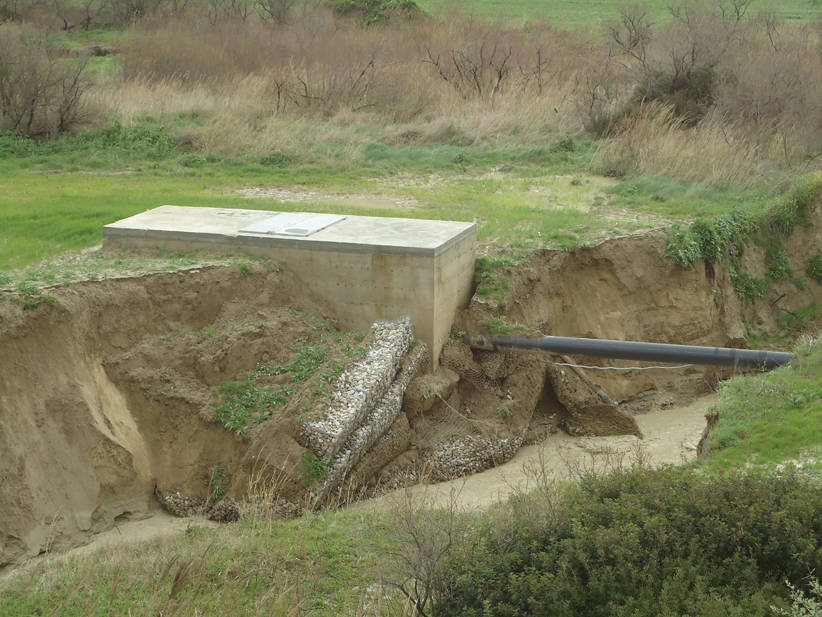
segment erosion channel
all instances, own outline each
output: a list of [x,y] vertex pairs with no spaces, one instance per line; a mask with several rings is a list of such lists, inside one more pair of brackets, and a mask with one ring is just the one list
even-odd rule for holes
[[[777,310],[772,302],[742,303],[722,267],[684,269],[663,258],[666,234],[619,238],[572,252],[538,251],[506,276],[510,286],[503,300],[484,300],[477,295],[458,315],[436,371],[430,372],[408,322],[377,325],[368,333],[346,332],[337,321],[334,307],[314,299],[294,275],[270,266],[215,266],[59,286],[49,289],[56,301],[28,309],[9,292],[0,299],[0,571],[41,553],[70,549],[125,520],[146,518],[156,507],[157,496],[171,509],[202,511],[222,520],[247,506],[249,491],[262,493],[282,515],[379,495],[409,482],[440,482],[487,470],[512,459],[525,446],[572,447],[598,435],[642,443],[645,413],[664,423],[664,414],[704,403],[728,370],[697,366],[671,370],[589,371],[555,365],[559,358],[535,352],[488,352],[472,350],[459,340],[459,332],[479,332],[490,323],[522,324],[529,333],[721,346],[746,346],[746,326],[761,331],[776,328]],[[787,253],[800,264],[816,249],[812,228],[795,232]],[[800,290],[786,282],[772,287],[784,307],[811,303],[814,290]],[[755,249],[746,252],[748,270],[756,273],[761,257]],[[585,364],[626,367],[630,362],[583,359]],[[341,405],[342,386],[354,393]],[[618,404],[604,404],[601,391]],[[219,510],[221,501],[236,505]]]

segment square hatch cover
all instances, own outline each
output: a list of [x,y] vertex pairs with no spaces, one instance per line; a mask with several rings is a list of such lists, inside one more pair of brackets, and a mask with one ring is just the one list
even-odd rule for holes
[[275,235],[300,236],[307,236],[345,219],[345,216],[329,214],[305,213],[294,212],[292,213],[281,213],[253,223],[239,230],[240,233],[266,234]]

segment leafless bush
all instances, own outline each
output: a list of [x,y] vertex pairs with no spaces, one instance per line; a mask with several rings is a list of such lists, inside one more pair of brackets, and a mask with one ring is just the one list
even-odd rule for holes
[[386,583],[398,589],[410,602],[418,615],[425,617],[430,606],[435,604],[442,592],[440,570],[446,558],[465,548],[464,542],[469,527],[467,516],[459,511],[458,505],[459,489],[452,488],[447,505],[435,508],[424,496],[415,496],[411,490],[406,490],[402,501],[395,513],[393,531],[400,545],[400,549],[392,555],[393,569],[388,575]]
[[464,49],[451,49],[446,59],[432,52],[430,48],[426,49],[427,61],[434,67],[441,78],[455,88],[463,98],[488,96],[492,98],[498,93],[509,75],[511,68],[509,63],[512,53],[512,48],[501,48],[495,45],[487,49],[484,41],[474,50]]
[[21,3],[20,0],[0,0],[0,23],[7,21],[17,21],[20,16]]
[[132,24],[150,16],[156,14],[165,8],[165,0],[108,0],[109,8],[111,16],[113,22],[120,24]]
[[264,20],[273,22],[273,23],[282,25],[288,22],[291,12],[296,3],[296,0],[256,0],[256,4],[259,15]]
[[207,0],[204,6],[205,14],[210,24],[213,25],[225,21],[246,22],[251,15],[251,11],[252,5],[251,0]]
[[80,2],[76,2],[68,0],[51,0],[49,6],[57,19],[59,20],[61,29],[65,31],[69,31],[79,27],[84,30],[88,30],[93,24],[97,23],[99,18],[106,12],[107,6],[107,0],[80,0]]
[[85,63],[64,62],[53,56],[53,51],[44,39],[37,37],[34,33],[13,25],[2,25],[0,29],[0,126],[24,136],[39,138],[52,137],[70,130],[85,120],[86,114],[81,97],[87,85],[83,77]]

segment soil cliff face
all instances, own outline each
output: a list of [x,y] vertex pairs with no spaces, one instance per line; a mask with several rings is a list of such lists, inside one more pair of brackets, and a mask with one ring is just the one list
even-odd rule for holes
[[[211,388],[254,368],[259,361],[285,362],[294,341],[309,329],[303,320],[293,318],[287,309],[295,304],[321,311],[288,274],[270,272],[238,273],[236,268],[222,267],[77,285],[52,290],[57,300],[55,307],[42,304],[31,311],[5,299],[0,306],[0,567],[36,553],[74,546],[90,533],[109,528],[119,519],[144,516],[153,505],[153,488],[176,489],[202,497],[214,465],[237,473],[225,481],[243,483],[243,464],[247,469],[249,445],[209,418]],[[285,430],[281,438],[267,442],[281,461],[288,452],[298,457],[303,451]]]

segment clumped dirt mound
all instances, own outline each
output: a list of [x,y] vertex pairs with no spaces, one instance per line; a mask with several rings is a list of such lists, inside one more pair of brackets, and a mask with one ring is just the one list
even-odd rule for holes
[[[42,304],[30,311],[7,298],[0,300],[0,526],[0,567],[46,550],[57,550],[77,544],[90,534],[111,527],[115,521],[144,516],[153,505],[153,491],[180,491],[191,498],[208,498],[215,468],[220,470],[220,491],[237,497],[245,492],[250,474],[269,460],[286,469],[279,474],[280,489],[297,493],[303,486],[297,463],[305,450],[295,442],[295,409],[304,403],[296,384],[293,399],[273,418],[241,439],[213,420],[213,387],[240,378],[260,362],[275,365],[287,363],[295,340],[316,336],[316,315],[323,310],[289,274],[266,271],[240,271],[235,267],[214,267],[192,271],[82,284],[50,290],[57,300],[55,307]],[[288,380],[282,374],[271,380]]]

